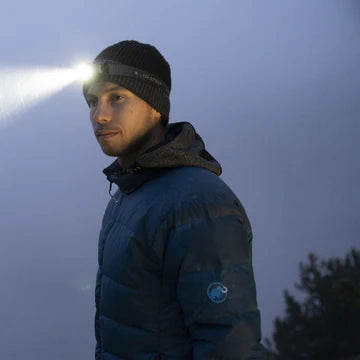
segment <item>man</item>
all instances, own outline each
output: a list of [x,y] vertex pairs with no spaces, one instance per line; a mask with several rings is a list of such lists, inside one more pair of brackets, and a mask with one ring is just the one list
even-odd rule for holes
[[[122,41],[103,50],[93,61],[98,73],[83,85],[83,92],[90,109],[90,117],[95,135],[104,153],[118,158],[103,171],[109,181],[111,199],[105,211],[99,238],[98,261],[95,296],[96,307],[95,324],[96,345],[95,360],[150,359],[262,359],[262,353],[259,311],[257,307],[255,284],[251,260],[252,231],[247,215],[239,200],[220,178],[221,166],[205,149],[204,142],[189,122],[169,123],[171,79],[169,64],[155,47],[135,41]],[[112,196],[110,187],[114,182],[119,188]]]

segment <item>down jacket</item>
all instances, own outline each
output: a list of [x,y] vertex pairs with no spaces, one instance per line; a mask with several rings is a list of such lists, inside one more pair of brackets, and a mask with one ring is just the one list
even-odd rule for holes
[[103,170],[110,182],[117,184],[119,188],[112,197],[105,211],[99,238],[98,257],[99,266],[96,279],[95,300],[96,306],[95,325],[96,345],[95,360],[114,360],[127,359],[144,360],[167,359],[263,359],[263,348],[261,344],[260,316],[256,300],[256,290],[251,259],[252,230],[243,206],[231,190],[219,177],[222,171],[220,165],[205,149],[205,144],[189,122],[168,124],[165,140],[142,154],[136,162],[136,168],[123,170],[116,160],[107,168]]

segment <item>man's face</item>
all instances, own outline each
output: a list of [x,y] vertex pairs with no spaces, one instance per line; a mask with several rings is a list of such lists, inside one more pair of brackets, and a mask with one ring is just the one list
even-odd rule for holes
[[160,114],[143,100],[130,91],[111,82],[94,82],[89,89],[86,98],[90,108],[90,119],[97,139],[104,153],[110,156],[127,157],[142,152],[147,145],[151,143],[153,136],[153,131],[155,127],[159,126],[160,120]]

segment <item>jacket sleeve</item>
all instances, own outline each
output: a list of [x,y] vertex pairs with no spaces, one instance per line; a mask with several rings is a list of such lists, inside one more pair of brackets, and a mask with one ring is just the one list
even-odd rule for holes
[[168,263],[175,267],[177,275],[176,294],[184,315],[184,321],[190,333],[193,343],[193,359],[227,359],[250,360],[263,359],[263,348],[261,344],[260,315],[257,307],[255,282],[253,272],[251,255],[252,237],[251,227],[245,214],[242,218],[241,213],[232,213],[214,218],[206,217],[198,220],[194,220],[173,229],[170,236],[167,251]]

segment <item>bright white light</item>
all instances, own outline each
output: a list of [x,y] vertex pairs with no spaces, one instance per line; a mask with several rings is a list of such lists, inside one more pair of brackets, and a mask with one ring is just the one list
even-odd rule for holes
[[77,79],[81,81],[84,81],[89,79],[93,76],[94,72],[94,68],[90,65],[92,64],[83,63],[81,64],[79,64],[74,70],[76,74]]
[[0,127],[4,126],[6,121],[17,112],[26,110],[31,106],[50,97],[75,81],[82,81],[92,75],[92,70],[90,65],[79,65],[78,67],[72,68],[47,68],[43,67],[31,68],[12,68],[0,69]]

